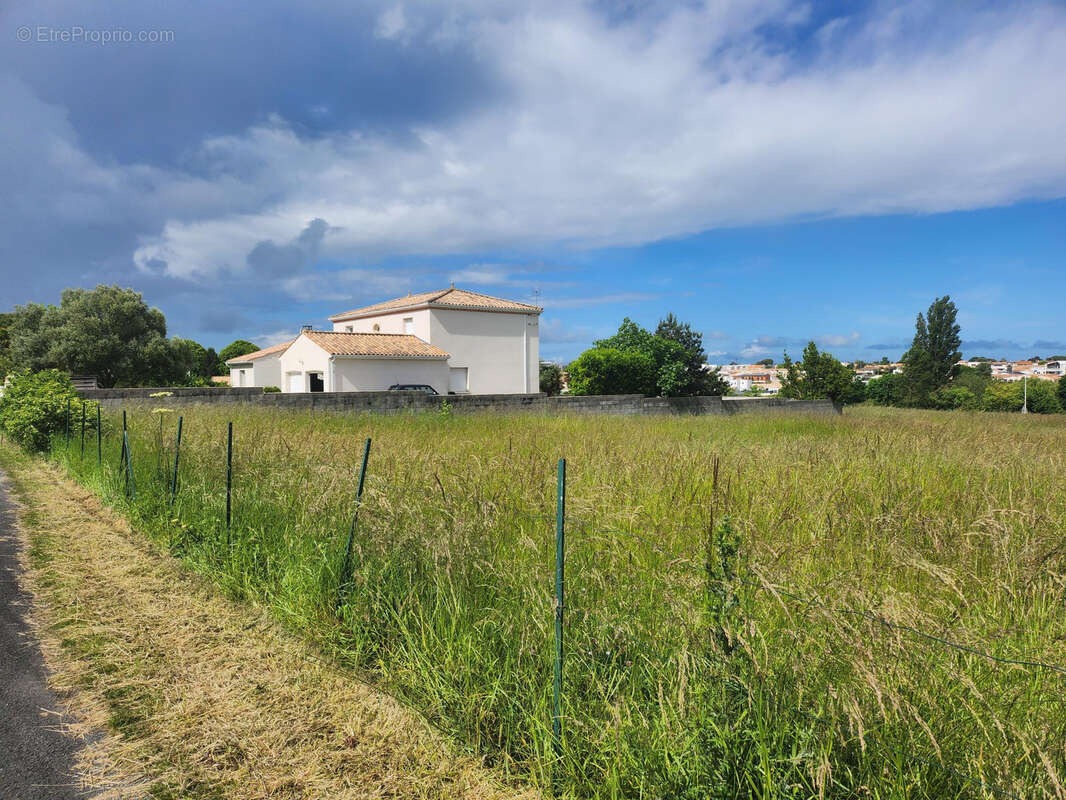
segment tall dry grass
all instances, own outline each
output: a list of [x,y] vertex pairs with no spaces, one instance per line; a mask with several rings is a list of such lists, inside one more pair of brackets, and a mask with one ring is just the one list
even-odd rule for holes
[[[162,442],[158,416],[143,407],[130,410],[137,502],[127,501],[117,470],[120,436],[109,434],[104,471],[58,441],[53,451],[80,479],[232,594],[267,606],[289,626],[404,698],[459,741],[514,777],[579,797],[874,797],[879,798],[1066,797],[1066,675],[1046,667],[1002,663],[893,626],[907,626],[1001,658],[1066,665],[1066,534],[1061,491],[1066,473],[1066,421],[1054,418],[857,408],[840,417],[770,416],[643,418],[417,414],[385,417],[186,407],[178,501],[166,505],[174,414],[166,414]],[[569,459],[564,755],[556,762],[550,747],[556,458]],[[369,474],[347,588],[338,607],[338,582],[362,451],[363,437],[374,437]],[[224,528],[225,422],[236,422],[234,528]]]

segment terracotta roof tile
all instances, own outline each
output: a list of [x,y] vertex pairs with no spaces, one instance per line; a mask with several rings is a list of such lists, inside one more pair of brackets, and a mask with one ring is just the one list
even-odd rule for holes
[[311,331],[304,331],[301,335],[306,337],[332,355],[345,355],[392,358],[448,359],[450,354],[440,348],[429,344],[412,335],[400,334],[362,333]]
[[543,309],[538,306],[503,299],[462,289],[451,288],[443,290],[423,293],[397,298],[361,308],[348,311],[329,317],[330,321],[340,321],[358,316],[373,314],[398,309],[426,306],[437,308],[446,308],[529,313],[540,313]]
[[282,352],[290,346],[294,340],[291,340],[244,355],[232,358],[226,361],[227,364],[234,363],[243,363],[257,359],[266,356]]

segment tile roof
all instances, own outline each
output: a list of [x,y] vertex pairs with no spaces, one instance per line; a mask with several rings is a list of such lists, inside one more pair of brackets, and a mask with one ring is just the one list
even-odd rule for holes
[[392,310],[424,306],[443,308],[529,313],[540,313],[543,309],[538,306],[503,299],[453,287],[448,289],[405,296],[328,317],[330,321],[340,321],[358,316],[369,315]]
[[447,359],[450,355],[441,348],[431,345],[412,335],[403,334],[362,333],[315,331],[304,331],[301,335],[306,337],[332,355],[344,355],[395,358]]
[[290,340],[285,342],[240,356],[226,360],[226,364],[237,363],[244,363],[250,361],[269,355],[282,352],[290,346],[294,340]]

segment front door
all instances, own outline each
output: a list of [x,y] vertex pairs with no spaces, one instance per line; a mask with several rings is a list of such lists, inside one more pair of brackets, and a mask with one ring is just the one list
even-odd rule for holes
[[324,392],[324,381],[321,373],[309,373],[310,392]]
[[290,373],[288,376],[288,392],[293,393],[299,393],[304,391],[303,381],[303,377],[302,373]]

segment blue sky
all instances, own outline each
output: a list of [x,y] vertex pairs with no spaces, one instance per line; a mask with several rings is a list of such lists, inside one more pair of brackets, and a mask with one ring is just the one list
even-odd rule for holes
[[0,7],[0,105],[0,307],[57,299],[62,287],[114,283],[136,288],[167,314],[170,332],[219,347],[240,336],[266,345],[340,310],[413,291],[456,285],[544,305],[542,355],[566,361],[628,316],[650,326],[670,310],[700,329],[715,362],[779,356],[812,338],[842,358],[897,358],[910,339],[915,315],[941,293],[957,300],[967,355],[1024,356],[1066,351],[1060,299],[1066,294],[1066,102],[1066,8],[1061,4],[803,3],[775,0],[699,3],[565,2],[343,3],[115,2],[89,9],[65,1]]

